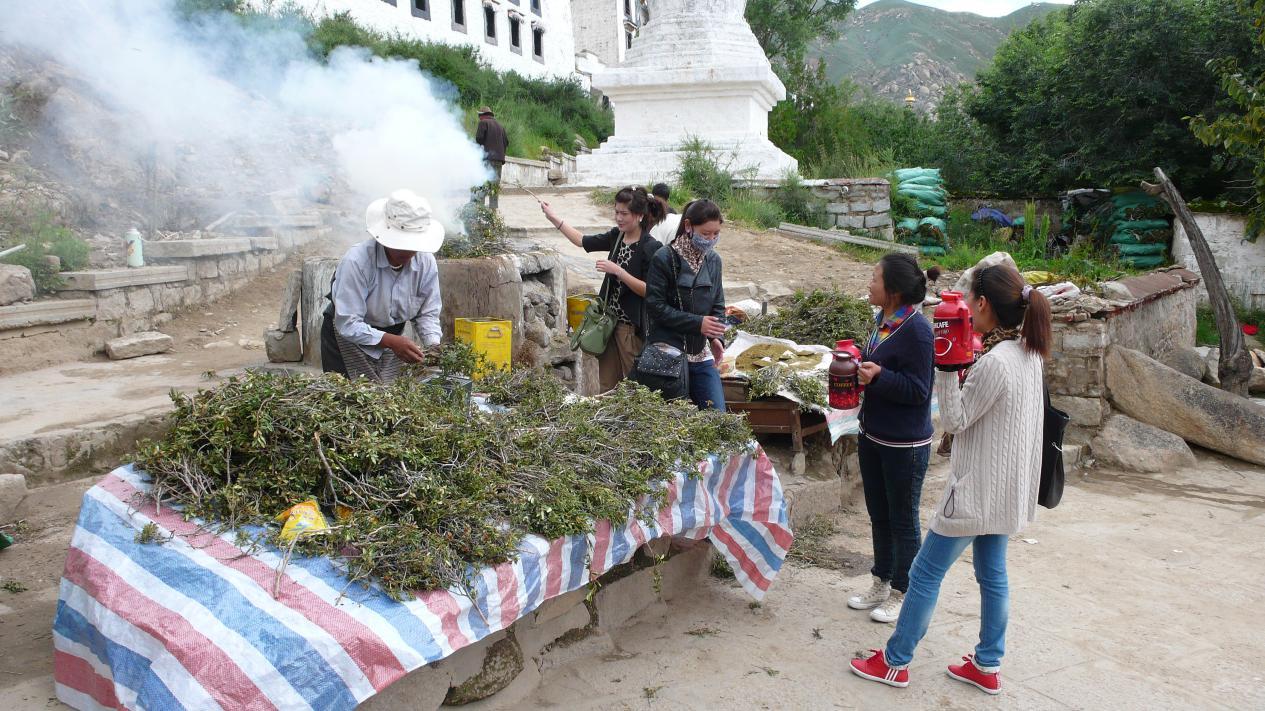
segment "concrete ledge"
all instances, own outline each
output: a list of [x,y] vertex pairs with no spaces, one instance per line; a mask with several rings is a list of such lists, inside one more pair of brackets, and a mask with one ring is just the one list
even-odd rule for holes
[[232,254],[251,251],[252,247],[250,238],[225,238],[221,239],[182,240],[146,242],[144,248],[145,256],[156,259],[183,259]]
[[95,317],[95,299],[71,299],[59,300],[58,299],[0,307],[0,330],[21,328],[62,323]]
[[116,419],[84,426],[44,432],[21,438],[0,442],[0,472],[22,474],[31,488],[107,472],[132,457],[138,440],[159,437],[167,430],[170,407],[163,407]]
[[59,289],[65,291],[77,290],[84,291],[97,291],[135,286],[186,281],[190,278],[188,266],[152,266],[150,267],[104,270],[95,270],[64,272],[60,275],[65,285]]

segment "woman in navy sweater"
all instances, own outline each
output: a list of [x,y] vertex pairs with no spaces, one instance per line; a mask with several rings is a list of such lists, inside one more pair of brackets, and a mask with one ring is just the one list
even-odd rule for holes
[[852,609],[869,610],[872,620],[889,623],[897,620],[907,587],[910,566],[920,547],[919,505],[933,432],[930,413],[933,384],[933,332],[930,323],[918,310],[925,297],[928,277],[934,281],[939,271],[934,266],[925,276],[912,256],[894,253],[884,256],[875,268],[869,288],[869,302],[879,308],[874,329],[866,346],[858,378],[866,386],[860,414],[859,459],[865,499],[871,522],[874,557],[872,588],[851,597],[847,602]]

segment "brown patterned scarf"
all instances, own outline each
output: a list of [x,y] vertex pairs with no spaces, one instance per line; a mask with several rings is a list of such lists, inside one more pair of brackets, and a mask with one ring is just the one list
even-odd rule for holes
[[690,266],[696,274],[699,272],[702,263],[705,257],[704,253],[694,246],[690,234],[687,232],[678,236],[671,242],[671,246]]

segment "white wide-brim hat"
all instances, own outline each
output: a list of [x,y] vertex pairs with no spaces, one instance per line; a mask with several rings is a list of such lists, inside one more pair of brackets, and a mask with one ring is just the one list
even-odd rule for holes
[[428,201],[406,188],[391,193],[389,197],[377,200],[370,204],[366,211],[366,230],[384,247],[406,251],[432,253],[438,251],[443,244],[445,233],[444,227],[435,217]]

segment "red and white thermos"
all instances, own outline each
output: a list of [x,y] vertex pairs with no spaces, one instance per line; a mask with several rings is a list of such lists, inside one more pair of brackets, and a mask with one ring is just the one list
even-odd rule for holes
[[972,320],[969,308],[963,300],[961,292],[944,291],[939,295],[942,300],[933,312],[934,330],[934,364],[941,366],[960,366],[972,364],[975,359]]

